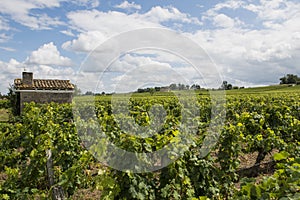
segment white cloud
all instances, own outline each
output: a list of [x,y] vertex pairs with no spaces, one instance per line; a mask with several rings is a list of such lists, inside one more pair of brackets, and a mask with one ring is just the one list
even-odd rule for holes
[[159,6],[155,6],[157,7],[152,7],[151,10],[140,16],[143,18],[146,20],[147,20],[158,23],[169,21],[176,21],[186,23],[201,24],[199,20],[196,18],[189,15],[185,13],[180,12],[177,8],[173,7],[169,7],[163,8]]
[[[288,21],[295,18],[299,20],[299,16],[300,4],[291,1],[279,0],[268,1],[266,0],[260,0],[260,4],[253,4],[245,5],[243,8],[248,10],[256,14],[258,19],[261,20],[262,23],[265,28],[272,29],[282,30],[283,26],[282,25]],[[299,27],[299,21],[294,24],[297,27]]]
[[[11,0],[7,1],[2,1],[0,8],[0,13],[6,15],[7,21],[12,20],[16,21],[16,22],[35,30],[39,30],[50,29],[56,26],[65,25],[65,23],[57,17],[51,17],[44,13],[42,14],[36,14],[33,10],[41,10],[47,8],[56,8],[61,6],[60,3],[66,1],[64,2],[68,2],[67,0],[25,0],[27,1],[21,0]],[[69,2],[81,6],[84,6],[88,8],[94,8],[100,6],[99,0],[72,0]],[[0,19],[0,31],[2,26],[7,29],[7,26],[3,26],[3,20]]]
[[32,52],[30,56],[26,59],[25,63],[30,65],[35,64],[42,65],[46,65],[65,66],[70,66],[72,63],[70,59],[66,57],[61,56],[57,48],[53,43],[54,42],[49,42],[51,43],[45,44],[42,46],[37,50]]
[[74,40],[65,42],[62,46],[66,49],[76,51],[84,52],[88,52],[92,50],[99,44],[109,38],[117,34],[124,32],[141,28],[158,27],[163,27],[162,23],[166,22],[187,23],[191,23],[199,25],[199,20],[179,11],[177,8],[172,7],[164,8],[156,6],[149,11],[143,14],[139,13],[134,13],[130,14],[114,11],[103,12],[96,10],[84,10],[71,12],[67,14],[70,23],[72,28],[82,33]]
[[0,68],[1,72],[0,76],[1,82],[0,87],[0,91],[4,93],[4,92],[7,93],[10,85],[13,84],[14,79],[18,77],[22,70],[22,63],[19,62],[14,59],[12,59],[8,62],[6,62],[0,61]]
[[245,1],[237,0],[229,0],[225,1],[226,2],[216,4],[212,10],[216,12],[221,10],[225,8],[226,8],[230,9],[235,10],[243,6],[244,4],[245,6]]
[[151,56],[151,57],[141,54],[136,54],[136,52],[134,52],[134,54],[127,53],[118,59],[113,63],[111,65],[109,70],[113,71],[124,72],[125,72],[136,69],[137,68],[144,65],[150,65],[155,66],[153,65],[160,66],[158,65],[171,67],[171,66],[168,62],[164,61],[158,61],[157,57],[155,56],[159,56],[159,53],[157,52],[154,53],[155,57]]
[[68,36],[74,37],[76,35],[70,30],[64,30],[60,31],[60,32]]
[[27,0],[29,1],[24,1],[26,2],[35,4],[38,7],[42,8],[49,7],[47,8],[59,7],[60,5],[60,1],[62,0],[37,0],[39,1],[33,0]]
[[206,11],[202,17],[203,22],[204,21],[209,20],[207,21],[212,21],[213,25],[218,28],[228,28],[241,27],[245,25],[244,22],[239,19],[239,16],[238,16],[234,18],[231,17],[226,14],[222,13],[222,9],[228,9],[235,10],[241,8],[244,4],[246,2],[241,1],[231,0],[225,1],[227,2],[217,4],[212,8]]
[[115,8],[119,8],[127,10],[139,10],[141,9],[141,5],[135,4],[135,2],[128,3],[130,2],[127,1],[125,1],[120,4],[115,6]]
[[76,4],[80,6],[84,6],[88,8],[95,8],[99,6],[100,4],[99,0],[72,0],[69,2]]
[[91,91],[95,92],[95,91],[97,87],[101,89],[100,90],[99,92],[106,91],[106,92],[109,90],[105,90],[102,84],[103,83],[99,83],[99,75],[98,73],[94,73],[79,71],[81,72],[77,72],[74,77],[74,84],[76,84],[84,94],[87,91]]
[[[229,0],[222,3],[217,4],[211,9],[207,11],[202,19],[213,22],[213,29],[200,30],[193,34],[187,34],[196,41],[208,52],[219,68],[224,77],[233,83],[250,85],[273,84],[279,82],[278,78],[287,73],[300,73],[300,68],[296,65],[300,60],[300,22],[300,14],[298,14],[300,9],[300,3],[296,3],[291,1],[275,0],[274,1],[262,0],[255,4],[242,1]],[[235,13],[236,9],[240,12],[249,11],[253,12],[257,16],[254,22],[263,24],[261,26],[255,25],[246,20],[242,22]]]
[[139,14],[135,14],[127,15],[124,13],[114,11],[110,11],[106,13],[95,10],[90,11],[82,11],[72,12],[67,15],[73,28],[81,32],[75,40],[65,42],[62,46],[65,49],[71,50],[77,52],[90,52],[101,43],[113,36],[119,33],[140,28],[155,27],[160,27],[160,25],[156,23],[150,22],[140,18]]
[[50,66],[48,65],[34,65],[26,68],[27,71],[29,71],[33,72],[34,76],[34,78],[39,79],[65,79],[70,80],[74,82],[75,77],[75,73],[73,69],[70,67],[59,68]]
[[110,36],[114,34],[137,28],[148,27],[158,26],[158,24],[153,22],[144,20],[141,15],[136,13],[127,15],[127,14],[121,12],[113,11],[103,12],[96,10],[83,10],[79,11],[69,12],[67,15],[73,28],[79,31],[85,32],[90,31],[100,31],[104,34]]
[[150,50],[152,49],[143,49],[135,51],[135,54],[137,54],[137,56],[142,57],[140,56],[150,57],[151,59],[161,63],[166,63],[173,64],[179,67],[187,64],[187,62],[177,55],[172,52],[172,50],[167,51],[167,50],[156,49]]
[[263,20],[275,21],[280,20],[286,20],[290,18],[299,13],[300,6],[299,3],[295,3],[291,1],[281,0],[271,0],[273,1],[267,0],[260,0],[260,4],[253,4],[245,5],[242,7],[257,14],[260,19]]
[[[117,92],[126,92],[135,91],[139,88],[144,88],[147,86],[155,84],[160,86],[164,86],[168,85],[173,82],[182,82],[184,81],[181,76],[181,75],[175,72],[172,68],[172,67],[167,64],[160,63],[158,64],[145,64],[128,71],[120,76],[116,76],[113,80],[114,82],[112,86],[114,87],[114,91]],[[106,84],[108,83],[104,84],[102,85],[108,85]]]
[[288,72],[293,73],[300,72],[297,62],[300,61],[300,38],[295,34],[288,28],[280,30],[248,30],[236,29],[225,29],[205,31],[199,31],[195,34],[190,34],[190,36],[202,46],[208,53],[219,68],[222,74],[226,77],[230,77],[241,82],[258,83],[274,83],[278,82],[277,78]]
[[213,20],[214,20],[214,25],[218,27],[229,28],[235,27],[234,26],[235,23],[233,19],[223,14],[219,14],[215,16]]
[[31,10],[36,9],[50,8],[59,7],[59,0],[52,0],[32,1],[14,0],[11,0],[7,1],[2,1],[1,4],[0,9],[0,13],[10,16],[9,17],[8,19],[11,19],[23,25],[31,28],[32,29],[48,29],[52,26],[55,26],[61,25],[65,24],[62,22],[57,18],[52,18],[45,14],[35,14],[31,13]]
[[90,32],[82,33],[80,34],[77,39],[63,43],[62,48],[67,49],[65,50],[70,50],[78,52],[88,52],[92,50],[98,46],[100,44],[107,39],[107,36],[103,35],[100,31],[88,31]]
[[238,0],[227,0],[227,1],[220,3],[216,4],[213,8],[209,9],[205,12],[203,17],[201,18],[204,19],[210,19],[208,18],[213,17],[221,13],[222,11],[222,9],[228,9],[235,10],[241,8],[245,3],[245,2]]
[[7,24],[7,20],[0,16],[0,30],[6,30],[6,31],[10,29],[9,25]]
[[0,46],[0,49],[11,52],[16,51],[16,49],[10,47]]
[[[11,61],[7,62],[0,61],[0,65],[1,71],[10,76],[16,73],[21,69],[22,69],[23,64],[14,59],[10,59],[10,60]],[[1,74],[3,74],[2,72]]]

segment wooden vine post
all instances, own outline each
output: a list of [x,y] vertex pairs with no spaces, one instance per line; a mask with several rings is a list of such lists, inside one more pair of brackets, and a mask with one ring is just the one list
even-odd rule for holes
[[46,150],[47,162],[47,172],[49,185],[52,191],[52,199],[55,200],[64,200],[64,194],[63,189],[59,186],[54,186],[55,183],[54,178],[53,166],[52,153],[51,149],[47,149],[49,150]]

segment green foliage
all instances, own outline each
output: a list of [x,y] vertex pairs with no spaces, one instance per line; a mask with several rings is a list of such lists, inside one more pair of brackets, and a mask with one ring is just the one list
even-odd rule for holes
[[[299,199],[300,191],[300,134],[300,113],[299,93],[289,94],[282,93],[278,94],[253,95],[249,94],[231,95],[227,97],[225,123],[217,143],[205,157],[199,150],[208,134],[208,130],[211,120],[211,114],[212,103],[208,95],[199,95],[194,103],[187,95],[182,102],[175,95],[159,96],[134,96],[125,101],[120,96],[112,105],[112,99],[106,96],[96,97],[96,102],[89,103],[86,96],[76,103],[82,104],[75,109],[69,104],[53,104],[37,105],[33,103],[27,104],[21,117],[13,123],[0,123],[0,173],[6,175],[0,181],[0,199],[46,199],[50,197],[52,188],[48,184],[46,164],[46,153],[47,149],[52,149],[55,181],[56,186],[61,186],[66,194],[70,198],[77,190],[85,188],[101,190],[101,199],[241,199]],[[106,167],[98,162],[83,146],[87,146],[94,150],[95,154],[103,155],[108,158],[111,156],[104,145],[100,145],[104,136],[117,147],[135,153],[149,153],[157,151],[170,144],[172,148],[165,156],[169,158],[177,157],[176,161],[161,169],[153,172],[135,173],[128,171],[120,171]],[[240,156],[251,153],[260,152],[256,160],[258,164],[263,160],[265,155],[275,149],[280,151],[274,155],[276,166],[275,173],[258,182],[254,179],[239,177],[237,171],[240,166]],[[164,158],[145,158],[140,161],[146,166],[155,164],[158,166],[164,164]],[[182,114],[191,115],[197,110],[187,110],[191,103],[200,110],[196,117],[186,120]],[[189,136],[190,132],[180,126],[183,122],[192,124],[196,134]],[[144,128],[154,124],[158,126],[154,132],[143,132]],[[131,161],[126,159],[122,160],[124,166],[135,167]],[[180,144],[187,138],[191,139],[189,147]],[[120,105],[128,108],[127,112],[116,110]],[[233,185],[241,180],[241,188],[237,189]],[[163,116],[163,120],[155,117],[152,113]],[[84,133],[80,139],[78,135],[79,131]],[[93,145],[92,141],[98,141],[97,145]],[[73,121],[76,116],[76,127]],[[101,133],[97,130],[101,126]],[[94,136],[90,133],[99,133]]]
[[15,115],[19,115],[20,113],[20,103],[19,99],[20,93],[16,93],[13,91],[13,87],[12,87],[10,88],[9,89],[8,97],[10,104],[9,102],[9,106],[12,110],[12,113]]
[[87,187],[93,185],[91,178],[85,173],[89,166],[94,160],[92,156],[81,146],[75,130],[75,125],[69,122],[72,116],[71,106],[67,104],[63,105],[53,104],[38,106],[32,103],[25,107],[21,122],[17,122],[13,125],[9,124],[5,124],[1,126],[1,146],[0,157],[1,163],[0,168],[9,177],[1,185],[0,194],[14,198],[28,198],[36,193],[43,196],[48,196],[51,189],[48,184],[46,165],[46,150],[51,149],[53,154],[53,159],[54,171],[57,185],[62,186],[67,195],[72,195],[77,188]]
[[10,101],[8,100],[1,100],[0,98],[0,109],[6,109],[10,108]]
[[[280,161],[277,165],[277,169],[273,175],[269,177],[265,177],[259,184],[255,183],[254,180],[244,180],[241,186],[241,190],[236,193],[236,198],[239,199],[300,199],[300,160],[299,153],[296,157],[290,156],[289,152],[282,151],[282,152],[275,154],[274,157],[275,160]],[[299,150],[299,146],[295,147]]]

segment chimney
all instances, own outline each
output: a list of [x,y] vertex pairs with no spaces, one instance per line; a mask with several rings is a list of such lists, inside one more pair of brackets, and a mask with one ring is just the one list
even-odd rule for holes
[[31,72],[23,72],[22,75],[22,83],[28,85],[32,85],[33,83],[33,73]]

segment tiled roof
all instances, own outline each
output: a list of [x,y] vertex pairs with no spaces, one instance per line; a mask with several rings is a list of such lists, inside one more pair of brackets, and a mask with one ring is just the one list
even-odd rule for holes
[[72,90],[74,89],[74,85],[68,80],[61,80],[43,79],[33,79],[33,84],[31,85],[25,84],[21,81],[23,80],[19,78],[20,79],[15,79],[14,82],[15,89],[24,90],[65,90]]

